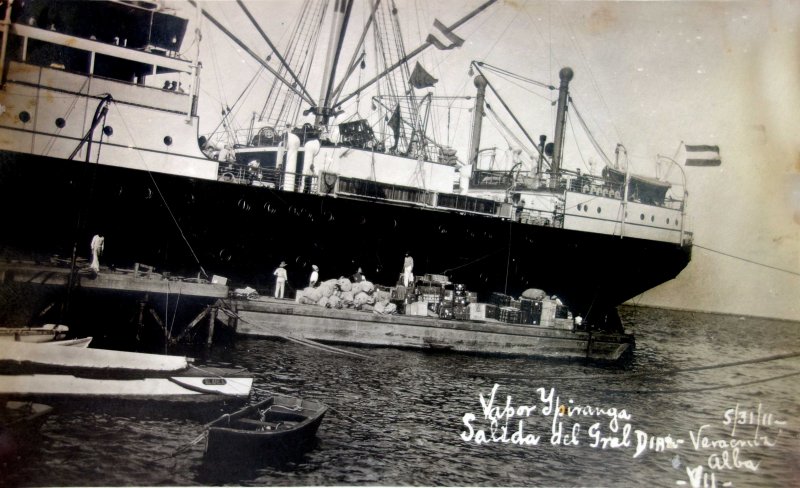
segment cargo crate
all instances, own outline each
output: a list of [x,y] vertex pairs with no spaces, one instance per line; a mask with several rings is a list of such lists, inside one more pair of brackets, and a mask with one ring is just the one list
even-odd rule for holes
[[499,310],[499,321],[507,323],[520,323],[520,310],[512,307],[501,307]]
[[424,280],[427,281],[445,284],[445,283],[449,283],[448,277],[446,275],[432,274],[424,274],[423,277]]
[[486,304],[482,303],[469,303],[468,305],[470,320],[484,320],[486,317]]
[[418,301],[416,302],[407,304],[405,308],[405,315],[422,316],[428,316],[428,303],[423,301]]
[[457,305],[453,307],[453,315],[456,320],[470,320],[470,311],[468,306]]
[[493,319],[497,320],[498,318],[498,313],[499,307],[495,304],[490,303],[485,305],[485,317],[488,319]]
[[498,307],[509,306],[511,299],[511,297],[502,293],[494,292],[491,296],[491,303],[498,306]]
[[405,300],[407,291],[406,287],[401,285],[391,288],[391,300]]

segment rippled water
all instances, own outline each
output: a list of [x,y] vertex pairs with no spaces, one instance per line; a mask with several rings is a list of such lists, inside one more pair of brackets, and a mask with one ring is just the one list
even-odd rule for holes
[[[691,486],[687,467],[709,473],[709,456],[721,459],[723,448],[694,450],[689,433],[703,427],[709,440],[730,439],[730,426],[723,425],[725,411],[738,405],[740,410],[760,408],[785,424],[758,427],[775,446],[741,448],[736,460],[758,462],[755,472],[743,466],[713,471],[715,486],[800,486],[798,427],[800,375],[724,389],[718,386],[747,383],[800,371],[800,358],[689,372],[671,371],[800,351],[799,323],[626,307],[621,311],[626,324],[637,332],[637,349],[633,363],[624,369],[518,358],[508,359],[381,349],[357,349],[371,357],[368,361],[329,354],[291,343],[257,339],[239,339],[229,347],[212,350],[209,361],[246,367],[256,375],[257,399],[273,391],[322,400],[332,407],[318,432],[319,446],[299,460],[284,466],[256,467],[225,473],[202,462],[203,443],[185,447],[202,432],[202,422],[189,417],[127,416],[99,411],[90,404],[50,415],[34,450],[19,464],[2,468],[5,484],[27,486],[60,485],[83,486],[231,484],[242,485],[322,485]],[[478,394],[489,395],[494,383],[499,384],[496,403],[503,405],[510,394],[513,405],[536,405],[524,429],[541,436],[538,446],[504,443],[477,444],[462,440],[464,414],[475,413],[474,428],[488,428]],[[554,389],[562,404],[625,409],[631,420],[621,420],[619,432],[611,433],[607,417],[559,417],[566,431],[579,422],[578,445],[551,445],[552,416],[542,416],[538,388]],[[594,449],[587,429],[597,421],[605,433],[621,437],[623,423],[652,435],[668,435],[685,443],[665,452],[648,452],[634,459],[636,436],[630,447]],[[736,439],[751,439],[756,434],[754,425],[739,425]],[[508,424],[516,431],[516,420]]]

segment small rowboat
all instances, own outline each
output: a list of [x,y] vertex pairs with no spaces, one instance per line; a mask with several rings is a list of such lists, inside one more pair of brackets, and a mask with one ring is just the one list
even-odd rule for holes
[[29,447],[33,446],[33,441],[47,416],[54,409],[47,405],[29,402],[7,401],[0,405],[0,461],[5,462],[17,457]]
[[69,329],[67,325],[53,324],[47,324],[40,327],[20,327],[14,328],[4,327],[0,327],[0,340],[30,343],[43,343],[63,339]]
[[60,340],[56,340],[49,342],[42,343],[48,345],[55,345],[71,347],[83,348],[87,348],[93,339],[92,337],[88,337],[82,338]]
[[204,458],[208,462],[239,463],[257,461],[281,461],[295,457],[311,449],[314,445],[316,434],[328,407],[320,402],[276,395],[231,414],[224,415],[209,424]]

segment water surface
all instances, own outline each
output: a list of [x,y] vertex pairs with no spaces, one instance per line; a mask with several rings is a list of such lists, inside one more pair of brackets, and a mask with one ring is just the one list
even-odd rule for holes
[[[216,347],[204,361],[242,366],[256,374],[254,401],[275,392],[322,400],[332,407],[318,432],[319,446],[299,460],[282,466],[255,466],[228,472],[203,461],[203,443],[188,444],[202,432],[202,422],[190,416],[124,415],[104,411],[91,404],[50,415],[33,451],[19,464],[2,468],[5,484],[22,486],[253,485],[459,485],[552,486],[692,486],[692,479],[706,486],[799,486],[800,480],[798,431],[800,376],[762,381],[800,371],[800,359],[796,358],[695,371],[679,371],[715,364],[749,360],[800,351],[799,323],[651,309],[622,309],[623,321],[638,334],[634,361],[625,369],[568,362],[426,353],[391,349],[352,349],[370,356],[369,361],[334,355],[291,343],[255,338],[239,339],[227,347]],[[468,443],[464,415],[474,413],[473,429],[491,429],[478,396],[488,397],[497,383],[496,404],[504,408],[508,395],[512,405],[536,407],[524,421],[524,432],[541,436],[537,445],[492,442],[478,445],[473,437]],[[565,435],[578,423],[577,445],[552,444],[553,415],[544,415],[542,395],[552,391],[564,407],[588,406],[593,408],[558,417]],[[683,443],[661,452],[648,451],[636,456],[636,431]],[[732,424],[724,425],[727,410],[756,412],[759,425],[744,423],[731,435]],[[629,446],[591,447],[598,437],[615,437],[622,443],[624,424],[630,424]],[[734,463],[730,441],[758,439],[759,434],[774,446],[740,446]],[[612,432],[608,410],[625,410],[628,419],[617,418],[618,432]],[[716,447],[694,448],[690,432],[705,438]],[[519,424],[516,417],[509,422],[509,437]],[[588,429],[597,422],[594,438]]]

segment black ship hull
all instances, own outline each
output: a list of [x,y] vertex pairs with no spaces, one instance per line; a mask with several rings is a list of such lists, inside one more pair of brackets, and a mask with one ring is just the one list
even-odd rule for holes
[[527,288],[540,288],[559,296],[574,313],[595,318],[613,310],[618,304],[675,277],[690,262],[691,246],[516,223],[505,219],[402,206],[379,201],[367,201],[281,191],[17,153],[0,152],[0,204],[4,210],[0,218],[0,253],[7,258],[47,258],[55,253],[68,259],[76,242],[78,256],[89,257],[89,244],[93,234],[103,232],[107,242],[102,264],[130,268],[136,262],[155,266],[161,270],[192,277],[202,271],[227,277],[235,284],[270,292],[274,282],[273,271],[280,261],[287,261],[290,287],[305,288],[312,263],[319,266],[322,280],[352,275],[360,266],[369,281],[390,285],[397,282],[406,251],[415,259],[414,274],[432,273],[448,275],[453,282],[463,283],[485,301],[493,291],[517,295]]

